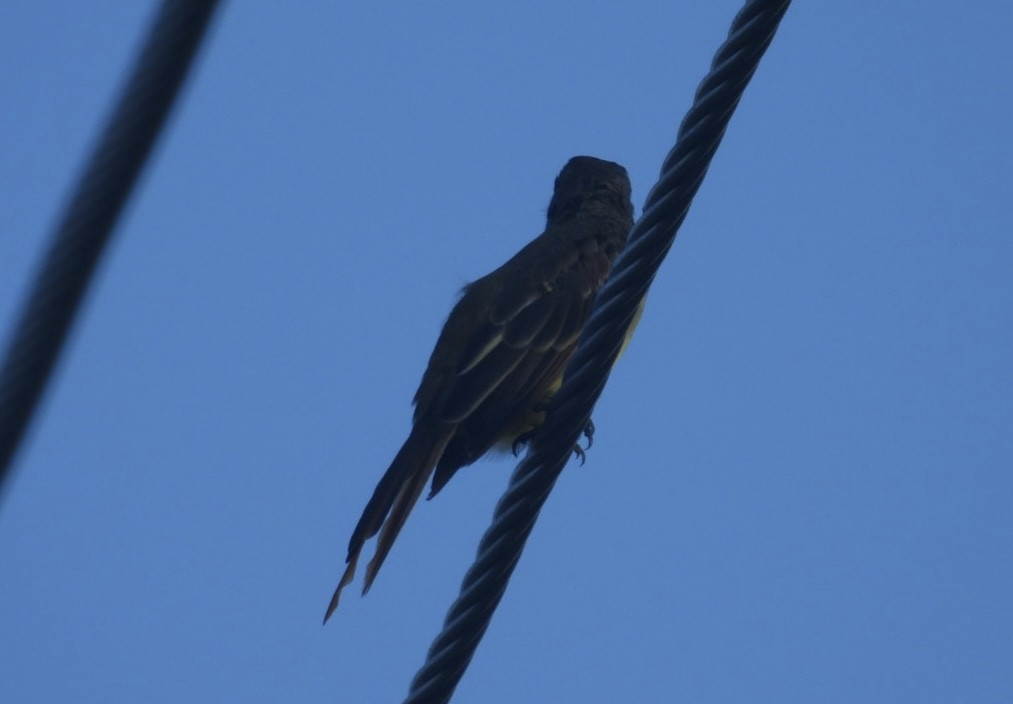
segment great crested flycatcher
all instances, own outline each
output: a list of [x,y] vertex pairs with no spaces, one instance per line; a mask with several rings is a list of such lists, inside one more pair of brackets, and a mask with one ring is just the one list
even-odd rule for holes
[[435,496],[459,468],[471,464],[497,444],[509,448],[543,419],[546,402],[559,387],[596,293],[608,276],[612,263],[625,244],[633,222],[630,180],[622,165],[580,155],[569,160],[556,179],[545,230],[495,271],[467,285],[444,325],[414,398],[415,408],[412,431],[375,488],[350,538],[345,572],[329,604],[324,621],[336,610],[342,589],[353,580],[357,561],[366,540],[379,533],[375,555],[367,567],[362,592],[366,593],[429,478],[433,476],[429,497]]

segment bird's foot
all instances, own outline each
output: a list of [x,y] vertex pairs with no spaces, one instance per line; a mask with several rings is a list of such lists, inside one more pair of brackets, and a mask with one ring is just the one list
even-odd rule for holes
[[574,445],[573,452],[578,459],[580,466],[583,466],[586,460],[586,450],[589,450],[593,443],[593,438],[595,431],[595,427],[593,421],[589,419],[583,431],[583,435],[587,440],[587,445],[583,449],[580,445],[579,441]]
[[513,442],[511,446],[511,451],[514,457],[518,457],[522,447],[528,443],[533,435],[533,431],[528,431],[519,435]]
[[[593,438],[595,431],[595,427],[593,421],[589,419],[583,430],[583,436],[587,439],[587,443],[585,447],[581,447],[579,441],[575,444],[572,451],[578,459],[581,466],[583,466],[586,460],[586,451],[590,449],[593,443]],[[533,430],[521,434],[514,440],[511,446],[512,453],[515,457],[519,456],[522,446],[531,440],[534,432]]]
[[[511,448],[512,453],[515,457],[519,456],[521,448],[531,440],[534,434],[534,428],[522,433],[513,441]],[[543,414],[547,412],[549,404],[549,399],[535,403],[531,412],[535,414]],[[536,420],[536,425],[541,422]]]

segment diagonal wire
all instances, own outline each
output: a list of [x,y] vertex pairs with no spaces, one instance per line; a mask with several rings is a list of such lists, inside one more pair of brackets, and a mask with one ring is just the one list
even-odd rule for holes
[[166,0],[162,5],[126,85],[94,149],[51,238],[50,245],[16,323],[0,369],[0,498],[10,473],[14,457],[53,370],[96,267],[125,204],[160,133],[217,6],[217,0]]
[[774,35],[791,0],[755,0],[746,3],[733,22],[728,37],[715,56],[710,71],[697,90],[694,103],[680,126],[677,142],[664,161],[659,180],[647,197],[643,214],[632,230],[628,245],[616,263],[607,284],[601,290],[579,346],[567,369],[565,382],[550,404],[546,421],[537,431],[528,454],[516,469],[507,490],[496,507],[493,521],[480,543],[476,560],[464,578],[460,593],[447,615],[442,630],[431,646],[425,663],[412,681],[406,704],[432,704],[448,702],[471,660],[501,598],[539,512],[588,421],[635,312],[672,243],[745,88]]

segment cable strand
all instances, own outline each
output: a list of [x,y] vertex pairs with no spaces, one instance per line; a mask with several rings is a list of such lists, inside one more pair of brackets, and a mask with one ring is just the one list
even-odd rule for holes
[[182,85],[217,6],[217,0],[165,0],[152,25],[143,48],[50,239],[49,247],[15,323],[0,370],[0,499],[9,478],[16,453],[23,440],[108,241],[149,156]]

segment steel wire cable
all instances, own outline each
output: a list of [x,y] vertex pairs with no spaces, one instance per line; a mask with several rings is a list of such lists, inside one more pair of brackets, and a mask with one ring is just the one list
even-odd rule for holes
[[165,0],[159,10],[131,74],[52,235],[48,249],[17,319],[0,370],[0,499],[10,474],[15,455],[55,366],[98,263],[126,203],[159,136],[217,7],[217,0]]

